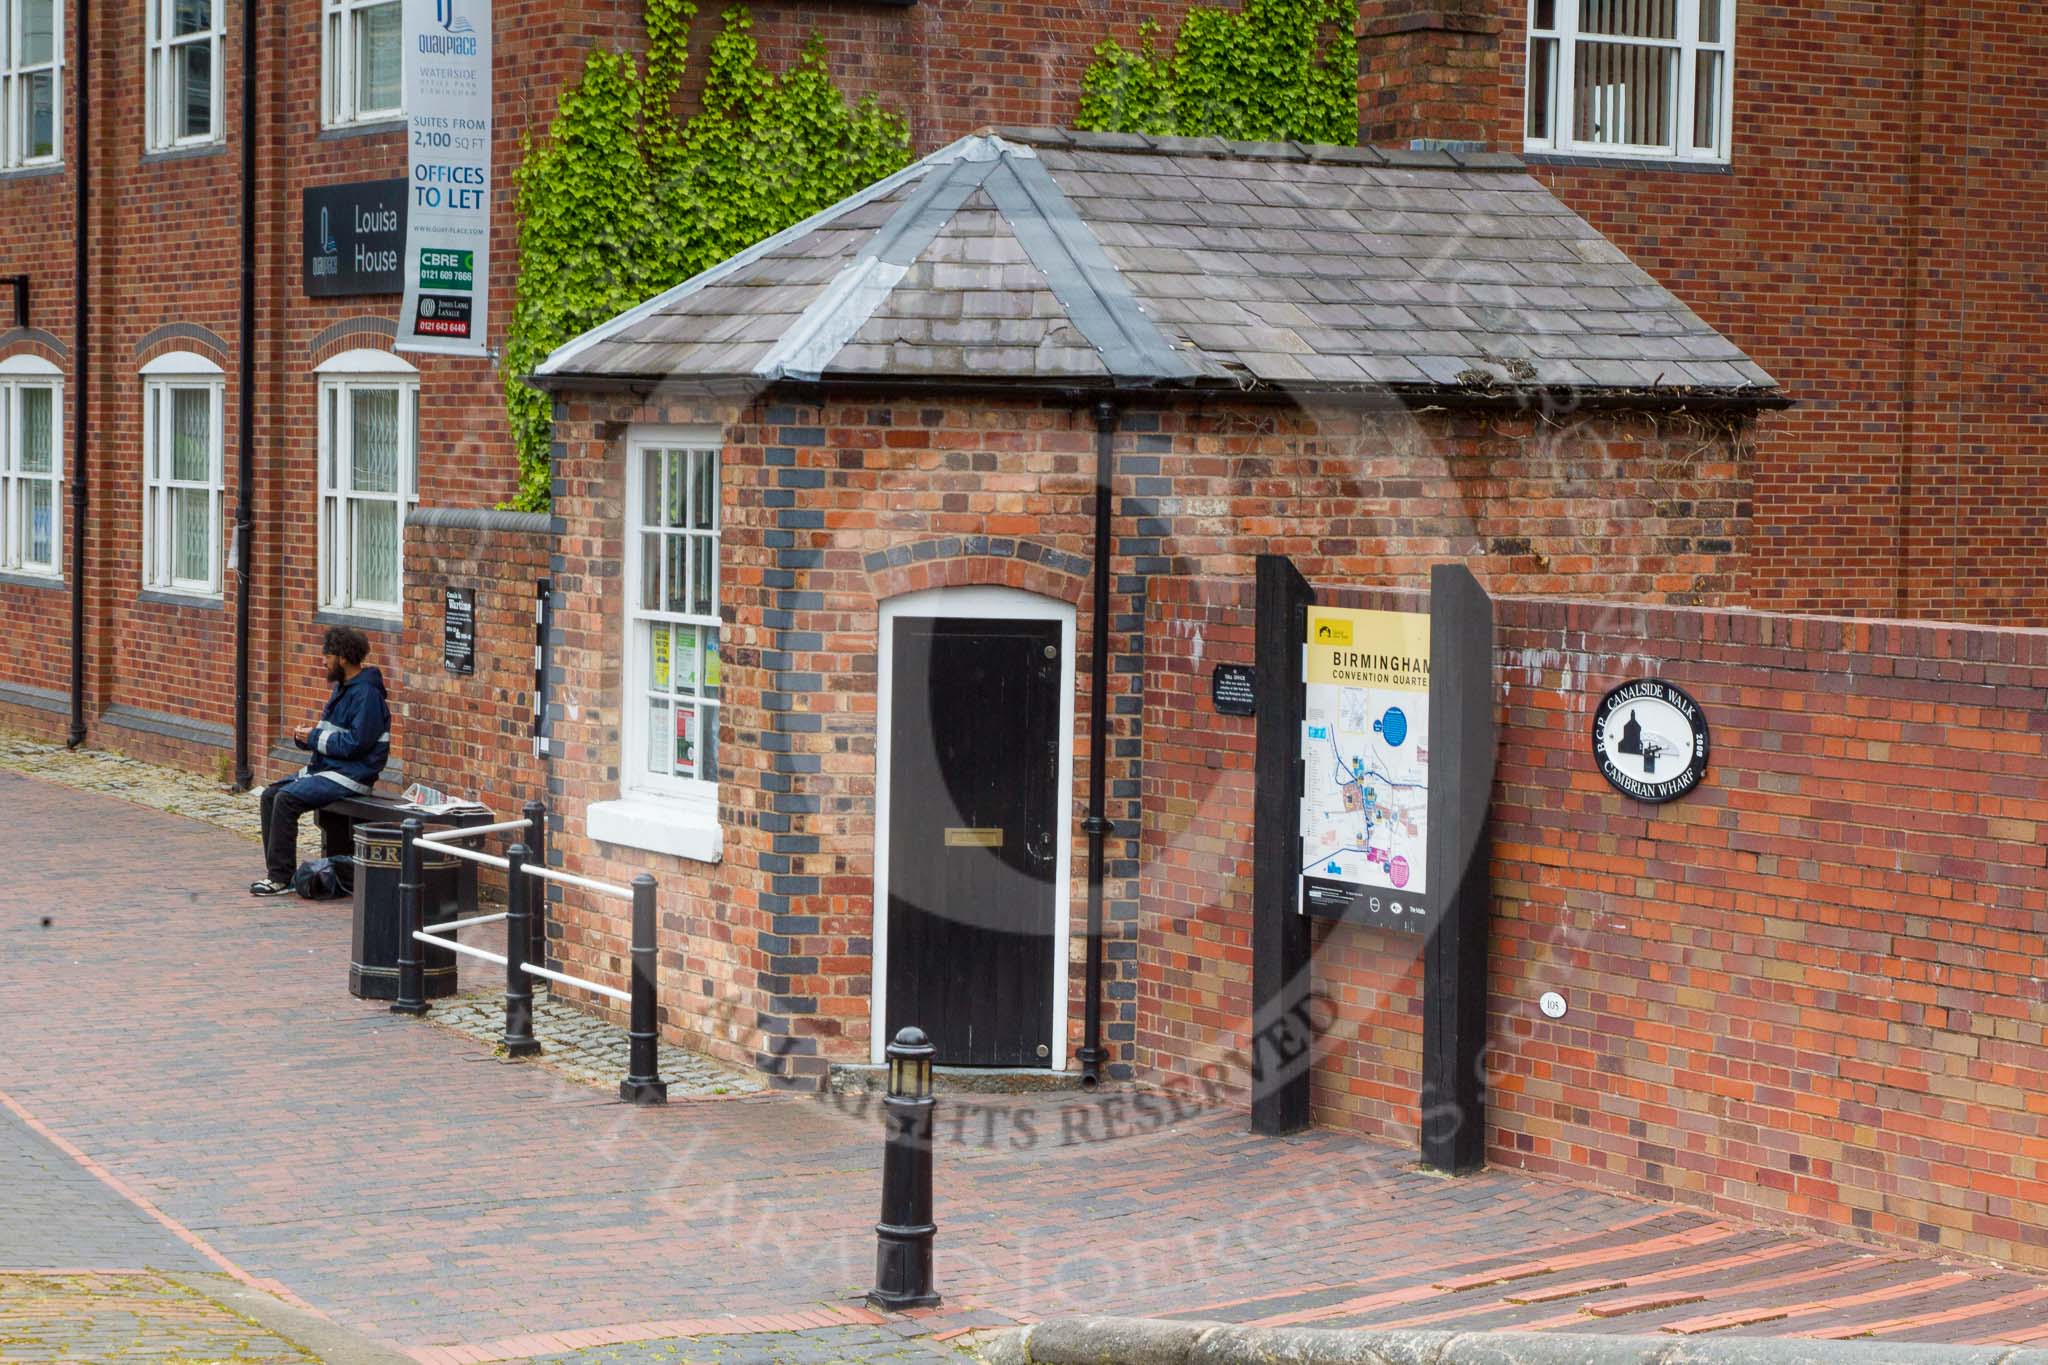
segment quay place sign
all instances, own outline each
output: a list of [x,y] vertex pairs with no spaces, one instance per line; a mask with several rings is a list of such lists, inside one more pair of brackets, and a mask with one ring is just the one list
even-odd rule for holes
[[399,178],[308,188],[304,190],[303,271],[305,293],[312,297],[402,294],[402,266],[406,229],[406,179]]
[[1592,731],[1593,754],[1603,777],[1620,792],[1645,802],[1660,804],[1684,797],[1698,785],[1707,771],[1710,752],[1709,726],[1699,704],[1680,688],[1658,679],[1645,679],[1618,685],[1605,695],[1595,713]]

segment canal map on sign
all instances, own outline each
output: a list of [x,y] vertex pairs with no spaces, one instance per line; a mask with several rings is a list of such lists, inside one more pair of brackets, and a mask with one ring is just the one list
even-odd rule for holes
[[1320,608],[1311,614],[1303,751],[1302,858],[1303,907],[1307,912],[1419,931],[1427,920],[1425,879],[1428,791],[1427,618],[1400,617],[1390,613],[1342,613]]

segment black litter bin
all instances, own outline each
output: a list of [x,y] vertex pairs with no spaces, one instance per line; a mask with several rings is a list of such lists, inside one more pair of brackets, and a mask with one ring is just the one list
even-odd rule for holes
[[[352,947],[348,986],[352,995],[365,999],[394,1000],[398,997],[398,964],[402,939],[402,917],[399,893],[403,839],[401,827],[387,824],[358,824],[354,829],[355,853]],[[459,912],[460,859],[430,844],[418,844],[422,887],[422,925],[455,919]],[[425,998],[431,999],[452,996],[457,990],[456,954],[448,948],[422,942]]]

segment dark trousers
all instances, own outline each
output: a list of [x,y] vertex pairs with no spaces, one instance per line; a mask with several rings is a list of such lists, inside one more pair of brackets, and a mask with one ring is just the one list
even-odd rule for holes
[[260,799],[260,813],[268,879],[277,884],[289,884],[298,865],[297,852],[298,821],[303,814],[339,800],[350,794],[337,783],[314,777],[294,777],[275,782],[263,789]]

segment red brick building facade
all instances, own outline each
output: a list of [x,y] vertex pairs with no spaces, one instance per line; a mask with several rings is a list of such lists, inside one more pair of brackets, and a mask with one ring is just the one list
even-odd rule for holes
[[[1755,546],[1737,595],[1758,606],[2013,623],[2042,619],[2040,487],[2033,473],[2046,305],[2026,286],[2043,264],[2032,140],[2046,101],[2036,29],[2019,10],[1987,5],[1808,12],[1738,3],[1732,9],[1725,160],[1529,154],[1535,174],[1784,383],[1798,404],[1757,452]],[[110,98],[146,59],[149,0],[93,7],[90,407],[84,718],[95,739],[211,769],[222,750],[231,694],[236,464],[245,404],[236,389],[242,15],[232,0],[212,5],[213,132],[155,151],[141,101]],[[259,254],[252,635],[252,742],[259,757],[319,694],[301,654],[319,604],[305,567],[316,558],[317,366],[347,351],[389,349],[391,298],[308,299],[298,277],[301,190],[403,172],[402,131],[391,119],[335,123],[322,107],[322,72],[332,61],[321,5],[306,1],[261,11],[256,212]],[[1108,34],[1129,42],[1147,16],[1171,29],[1181,6],[989,9],[951,0],[896,6],[813,0],[751,6],[768,60],[787,62],[808,34],[821,34],[847,87],[904,111],[923,150],[987,122],[1065,124],[1093,46]],[[1525,152],[1529,10],[1517,3],[1371,1],[1361,7],[1361,129],[1369,142],[1447,139]],[[36,357],[59,366],[64,482],[76,447],[71,242],[80,147],[73,8],[57,4],[57,141],[53,156],[0,170],[0,273],[30,277],[32,325],[0,332],[0,358]],[[220,366],[218,535],[203,590],[145,593],[142,559],[144,364],[174,351]],[[516,232],[509,187],[520,137],[543,130],[557,95],[592,48],[637,45],[638,12],[612,0],[577,6],[499,6],[493,304],[506,317]],[[419,360],[421,503],[488,507],[513,487],[494,366],[484,360]],[[69,706],[67,575],[0,570],[10,656],[0,670],[0,712],[43,728]],[[707,10],[694,25],[700,53],[718,18]]]
[[[62,734],[70,706],[69,547],[86,535],[84,713],[89,741],[215,771],[229,753],[236,569],[229,561],[241,424],[255,423],[251,738],[256,767],[320,698],[309,650],[322,620],[365,622],[393,685],[401,764],[506,809],[544,786],[560,824],[552,855],[581,872],[661,877],[667,1028],[800,1083],[874,1050],[886,604],[971,589],[985,605],[1031,600],[1067,670],[1057,1047],[1080,1041],[1082,782],[1098,761],[1107,784],[1105,1035],[1111,1076],[1234,1081],[1244,1026],[1247,728],[1201,709],[1195,669],[1246,653],[1241,581],[1255,553],[1281,551],[1331,587],[1413,585],[1433,561],[1468,561],[1494,591],[1636,605],[1503,604],[1491,1157],[1649,1193],[2044,1264],[2041,1210],[2041,932],[2035,635],[1958,627],[1894,629],[1719,611],[1740,606],[2034,625],[2045,617],[2039,475],[2041,38],[2018,6],[1805,8],[1722,4],[1723,123],[1676,128],[1716,154],[1663,157],[1529,149],[1529,18],[1549,5],[1367,3],[1361,8],[1361,126],[1372,144],[1436,140],[1525,155],[1536,178],[1777,379],[1799,406],[1765,421],[1674,422],[1667,402],[1553,417],[1471,400],[1418,413],[1220,397],[1121,404],[1104,752],[1090,752],[1092,418],[1082,390],[985,398],[888,384],[711,402],[642,388],[563,392],[554,524],[436,521],[403,535],[403,614],[321,609],[321,396],[347,375],[418,407],[418,504],[483,510],[515,487],[492,361],[391,357],[393,298],[309,299],[299,277],[302,190],[404,173],[400,125],[324,126],[324,4],[302,0],[260,11],[255,392],[239,392],[240,7],[217,10],[211,131],[156,151],[139,102],[116,96],[150,58],[145,0],[93,11],[89,375],[81,382],[70,290],[79,119],[69,83],[55,160],[0,170],[0,272],[32,279],[30,326],[0,332],[0,390],[57,387],[57,564],[0,570],[0,720]],[[635,427],[686,431],[718,453],[720,659],[695,654],[698,711],[715,816],[682,854],[599,837],[629,736],[624,585]],[[751,7],[771,62],[820,31],[849,87],[905,111],[922,152],[986,123],[1066,124],[1091,47],[1184,7],[810,3]],[[1317,962],[1342,1041],[1316,1075],[1322,1120],[1403,1137],[1414,1124],[1414,961],[1365,932],[1333,929]],[[1589,692],[1655,665],[1729,717],[1729,750],[1701,798],[1653,819],[1575,765]],[[633,6],[499,4],[493,312],[509,315],[514,235],[509,173],[589,49],[637,42]],[[177,504],[144,463],[189,421],[212,461],[196,490],[213,527],[196,559],[144,534],[145,509]],[[549,907],[552,960],[609,981],[623,974],[625,924],[573,895]],[[556,589],[550,759],[531,757],[531,606],[540,576]],[[478,588],[479,673],[441,672],[439,590]],[[1939,832],[1917,831],[1871,773],[1907,761],[1945,811]],[[89,411],[86,524],[68,515],[79,384]],[[1577,1013],[1551,1024],[1527,1009],[1529,989],[1569,985]]]

